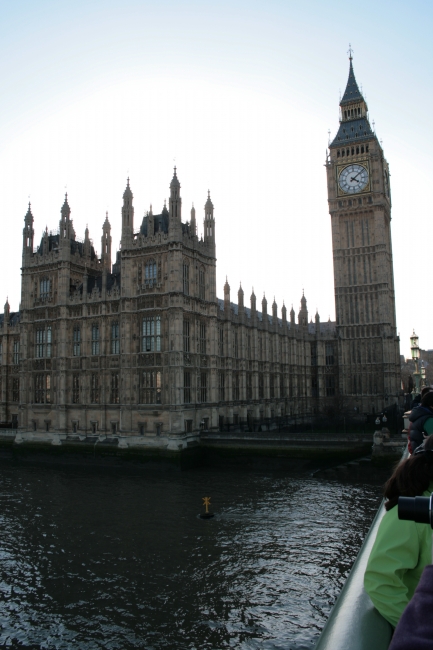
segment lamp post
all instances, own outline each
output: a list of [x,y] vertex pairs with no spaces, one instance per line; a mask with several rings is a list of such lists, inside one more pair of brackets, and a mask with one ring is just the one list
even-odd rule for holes
[[421,362],[421,388],[425,387],[426,385],[426,369],[422,360]]
[[418,343],[420,338],[416,335],[413,329],[413,334],[410,338],[411,346],[411,351],[412,359],[415,365],[415,372],[413,373],[415,381],[414,394],[420,394],[420,378],[419,365],[420,351]]

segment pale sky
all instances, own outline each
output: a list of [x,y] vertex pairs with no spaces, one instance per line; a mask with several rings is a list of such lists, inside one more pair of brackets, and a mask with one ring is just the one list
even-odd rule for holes
[[0,214],[2,218],[0,304],[9,296],[12,311],[19,310],[23,220],[30,195],[37,243],[45,227],[57,229],[66,186],[77,236],[82,238],[87,223],[98,254],[106,210],[112,226],[113,248],[117,249],[120,238],[122,196],[128,174],[134,196],[136,230],[150,204],[160,213],[176,161],[186,221],[194,201],[200,232],[208,188],[215,207],[218,296],[222,296],[226,274],[234,303],[241,280],[247,304],[253,286],[259,303],[265,291],[269,306],[275,296],[280,313],[282,302],[298,311],[303,288],[311,318],[318,309],[322,320],[335,319],[331,238],[324,165],[328,136],[337,132],[339,93],[344,91],[348,74],[347,46],[353,44],[355,77],[362,88],[390,165],[393,206],[392,229],[398,328],[402,353],[409,355],[409,337],[415,327],[422,348],[433,348],[430,297],[424,298],[423,276],[429,276],[432,228],[429,190],[433,183],[433,133],[431,125],[433,50],[433,3],[424,1],[365,1],[361,5],[313,0],[304,4],[290,0],[196,2],[181,1],[39,0],[0,2]]

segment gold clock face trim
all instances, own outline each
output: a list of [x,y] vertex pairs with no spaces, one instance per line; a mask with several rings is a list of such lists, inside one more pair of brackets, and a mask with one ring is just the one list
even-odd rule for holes
[[337,167],[337,183],[338,195],[352,195],[370,191],[370,180],[369,167],[367,161],[359,161],[340,166]]

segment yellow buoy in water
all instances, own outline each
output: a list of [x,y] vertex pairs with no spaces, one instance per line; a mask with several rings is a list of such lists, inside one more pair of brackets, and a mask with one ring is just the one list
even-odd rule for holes
[[209,512],[210,501],[211,497],[203,497],[202,500],[203,500],[203,504],[205,508],[205,513],[200,513],[200,518],[205,519],[211,518],[215,515],[213,513]]

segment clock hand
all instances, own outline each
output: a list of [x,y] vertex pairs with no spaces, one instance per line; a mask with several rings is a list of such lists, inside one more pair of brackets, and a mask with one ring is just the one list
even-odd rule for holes
[[359,173],[354,176],[356,177],[352,177],[351,180],[351,181],[355,181],[357,177],[361,172],[362,171],[358,172]]

